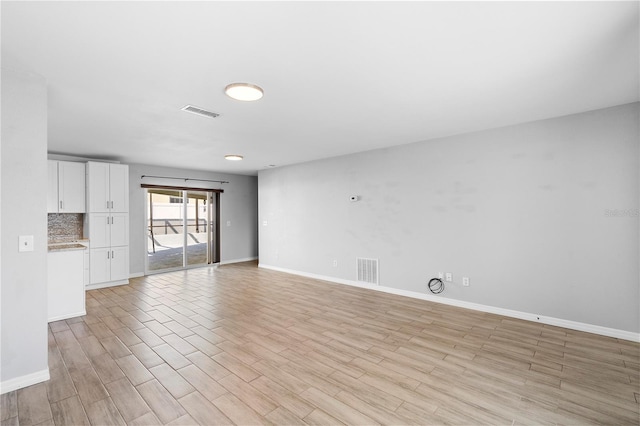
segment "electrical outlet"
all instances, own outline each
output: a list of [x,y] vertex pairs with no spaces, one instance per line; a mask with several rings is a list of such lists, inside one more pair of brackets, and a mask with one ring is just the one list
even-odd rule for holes
[[462,285],[466,287],[468,287],[470,285],[470,281],[469,277],[463,277],[462,280]]
[[230,227],[231,225],[231,221],[230,220],[226,222],[226,226]]
[[333,262],[333,267],[337,267],[338,265],[338,261],[334,259]]
[[446,273],[445,276],[445,281],[447,282],[451,282],[453,281],[452,277],[452,273]]
[[444,279],[444,273],[442,272],[438,272],[438,278],[440,279]]

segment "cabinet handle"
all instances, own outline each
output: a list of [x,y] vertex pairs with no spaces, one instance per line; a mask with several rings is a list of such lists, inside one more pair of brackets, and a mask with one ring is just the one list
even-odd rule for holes
[[114,252],[112,249],[111,254],[111,255],[112,260],[115,256],[114,257]]
[[107,251],[107,258],[110,259],[110,253],[111,252]]
[[63,202],[62,201],[63,200],[59,201],[60,207],[61,210],[63,207]]

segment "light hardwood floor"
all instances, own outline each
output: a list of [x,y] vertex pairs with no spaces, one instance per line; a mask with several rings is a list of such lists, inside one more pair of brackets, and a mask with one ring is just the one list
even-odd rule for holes
[[1,396],[2,425],[54,424],[58,425],[247,424],[345,424],[354,425],[397,424],[639,424],[640,391],[639,368],[640,344],[295,276],[257,268],[253,262],[150,276],[131,280],[131,285],[87,292],[87,316],[49,324],[49,361],[51,380]]

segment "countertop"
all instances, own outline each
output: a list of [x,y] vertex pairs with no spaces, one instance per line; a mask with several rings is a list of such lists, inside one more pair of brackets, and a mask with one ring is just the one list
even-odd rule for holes
[[59,251],[80,250],[84,250],[88,248],[89,239],[84,239],[83,240],[65,241],[49,241],[48,246],[48,251]]
[[87,247],[81,244],[75,243],[66,243],[68,244],[63,244],[49,245],[48,248],[49,251],[59,251],[80,250],[85,250]]

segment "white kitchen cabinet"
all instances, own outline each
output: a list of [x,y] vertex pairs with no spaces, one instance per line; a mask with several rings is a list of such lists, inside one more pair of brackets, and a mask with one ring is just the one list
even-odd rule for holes
[[88,216],[89,229],[88,236],[92,249],[110,247],[110,213],[90,213]]
[[58,162],[56,161],[48,160],[48,174],[47,197],[47,213],[57,213],[59,204],[58,201]]
[[129,202],[129,173],[127,165],[110,163],[88,162],[86,171],[87,183],[87,204],[89,211],[85,218],[85,230],[88,234],[91,246],[90,253],[89,288],[96,288],[128,283],[129,271],[129,214],[128,210]]
[[90,284],[90,251],[88,248],[88,243],[86,243],[87,249],[84,250],[84,267],[83,280],[83,284],[85,287]]
[[123,280],[127,280],[129,275],[129,264],[128,247],[124,246],[119,247],[101,248],[92,248],[90,255],[90,284],[99,284],[107,282],[119,282]]
[[48,184],[47,203],[48,213],[82,213],[86,212],[85,194],[85,163],[49,160],[48,163]]
[[110,179],[109,177],[110,187],[111,211],[114,212],[129,212],[129,171],[127,165],[115,164],[111,164],[110,167]]
[[128,280],[129,276],[129,251],[127,246],[121,246],[117,247],[112,247],[111,263],[110,268],[110,277],[111,281]]
[[100,283],[110,281],[110,256],[111,248],[90,248],[90,284]]
[[101,248],[115,246],[125,246],[129,244],[128,219],[128,213],[89,213],[89,219],[90,223],[89,230],[89,239],[93,248]]
[[58,188],[59,195],[60,213],[82,213],[86,212],[85,192],[86,192],[85,183],[85,163],[58,161],[59,190]]
[[90,195],[89,202],[89,212],[128,212],[129,197],[128,178],[128,166],[119,164],[92,162],[87,162],[87,169],[88,190]]
[[84,263],[85,249],[77,249],[73,250],[49,251],[47,259],[47,276],[48,322],[86,315],[85,300],[84,269]]
[[109,184],[109,163],[88,162],[86,172],[87,183],[88,209],[89,213],[98,212],[108,212],[110,207]]

